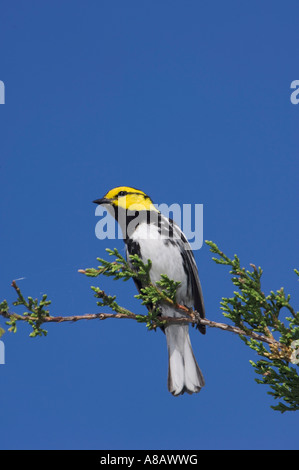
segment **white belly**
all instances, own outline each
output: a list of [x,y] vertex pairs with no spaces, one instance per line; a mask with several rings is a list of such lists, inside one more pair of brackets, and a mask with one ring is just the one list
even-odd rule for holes
[[150,273],[150,277],[153,284],[160,280],[162,274],[166,274],[171,280],[178,281],[181,283],[177,291],[177,302],[186,305],[191,306],[192,300],[188,294],[187,276],[184,270],[182,257],[179,246],[171,243],[165,244],[165,238],[161,237],[156,226],[142,223],[136,229],[132,235],[132,239],[140,244],[141,257],[145,264],[150,259],[152,263],[152,267]]

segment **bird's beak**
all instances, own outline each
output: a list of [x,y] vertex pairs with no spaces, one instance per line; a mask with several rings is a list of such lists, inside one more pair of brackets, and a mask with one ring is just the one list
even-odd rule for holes
[[111,200],[104,197],[105,198],[98,199],[93,201],[93,203],[100,205],[109,204],[111,203]]

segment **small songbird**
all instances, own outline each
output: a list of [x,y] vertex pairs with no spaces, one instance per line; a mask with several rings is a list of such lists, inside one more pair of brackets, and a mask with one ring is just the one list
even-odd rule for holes
[[[173,220],[164,216],[157,210],[149,196],[142,191],[134,188],[122,186],[112,189],[102,198],[92,202],[103,205],[115,218],[121,226],[126,247],[127,256],[137,254],[145,264],[151,259],[152,264],[150,275],[151,282],[155,285],[161,278],[161,274],[166,274],[169,279],[180,282],[176,296],[177,303],[196,310],[202,319],[206,316],[201,286],[195,261],[191,248],[184,234]],[[199,392],[205,383],[203,376],[195,358],[190,341],[188,324],[174,323],[165,326],[164,331],[166,336],[169,358],[168,365],[168,389],[175,397],[186,392],[190,394]],[[182,311],[164,303],[161,307],[162,315],[175,318],[187,316]],[[205,326],[199,324],[198,328],[201,333],[205,335]],[[137,280],[136,284],[138,289],[143,287]]]

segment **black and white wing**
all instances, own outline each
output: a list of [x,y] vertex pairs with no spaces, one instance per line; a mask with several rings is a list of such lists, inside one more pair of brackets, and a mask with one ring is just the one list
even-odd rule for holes
[[[172,220],[174,231],[179,233],[179,239],[177,240],[181,249],[181,254],[184,263],[185,271],[189,279],[188,279],[191,284],[194,304],[194,308],[199,314],[201,318],[205,318],[205,309],[202,290],[197,267],[193,253],[189,243],[184,234],[176,224]],[[202,334],[206,334],[206,329],[205,325],[199,325],[197,327]]]

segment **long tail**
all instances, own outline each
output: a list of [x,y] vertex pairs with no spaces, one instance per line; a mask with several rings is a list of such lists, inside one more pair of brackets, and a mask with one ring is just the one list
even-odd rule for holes
[[193,353],[189,335],[189,325],[170,325],[165,328],[169,358],[168,379],[168,389],[175,397],[186,392],[190,394],[199,392],[204,385],[205,384],[204,379]]

